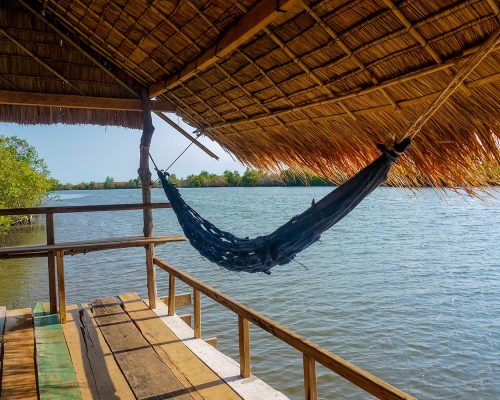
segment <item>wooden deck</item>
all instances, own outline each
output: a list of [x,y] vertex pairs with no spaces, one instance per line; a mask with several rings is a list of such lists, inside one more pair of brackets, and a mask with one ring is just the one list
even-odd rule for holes
[[67,324],[61,324],[58,314],[51,314],[48,304],[37,304],[36,309],[7,310],[0,306],[0,371],[1,377],[0,396],[1,400],[22,399],[150,399],[208,400],[241,399],[286,399],[286,397],[255,377],[244,379],[240,378],[240,367],[237,362],[225,356],[202,339],[195,339],[193,330],[177,315],[168,316],[168,307],[159,299],[157,309],[152,310],[136,294],[127,294],[112,298],[101,298],[80,306],[71,305],[67,307]]

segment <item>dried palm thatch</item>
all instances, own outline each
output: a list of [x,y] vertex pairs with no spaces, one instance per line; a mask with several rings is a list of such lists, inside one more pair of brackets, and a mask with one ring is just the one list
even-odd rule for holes
[[[412,124],[446,88],[463,65],[499,28],[499,9],[496,0],[438,0],[430,2],[415,0],[282,0],[277,4],[288,3],[287,10],[233,51],[184,77],[182,71],[203,54],[260,2],[255,0],[233,1],[188,0],[169,2],[150,0],[45,0],[36,4],[52,20],[63,26],[89,48],[140,85],[158,87],[158,82],[169,82],[168,88],[160,95],[178,105],[179,114],[249,166],[272,170],[288,167],[298,171],[306,169],[331,179],[341,179],[354,173],[376,156],[374,143],[400,139]],[[423,128],[391,176],[394,184],[422,184],[469,188],[500,182],[500,102],[499,43],[488,54]],[[101,77],[87,75],[78,67],[73,78],[90,81],[82,90],[87,94],[97,89],[91,83],[116,84]],[[106,95],[125,96],[117,91]],[[84,65],[82,60],[68,60]]]
[[[0,1],[0,83],[0,90],[10,90],[27,92],[84,95],[100,97],[132,98],[131,94],[91,62],[66,41],[66,37],[55,32],[35,18],[33,14],[14,1]],[[55,124],[53,123],[112,125],[134,128],[142,128],[141,112],[131,112],[67,108],[0,105],[0,121],[24,124]],[[123,78],[131,83],[135,82],[124,75]]]

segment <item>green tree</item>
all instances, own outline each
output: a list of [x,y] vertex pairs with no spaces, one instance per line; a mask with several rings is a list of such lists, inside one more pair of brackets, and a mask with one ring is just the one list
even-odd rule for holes
[[227,170],[223,173],[226,179],[229,186],[240,186],[242,182],[242,178],[238,171],[231,171]]
[[179,186],[181,181],[177,178],[176,174],[170,174],[169,181],[171,183],[174,185]]
[[113,189],[115,186],[115,182],[113,177],[107,176],[103,184],[103,187],[106,189]]
[[259,181],[261,177],[260,171],[252,170],[248,168],[247,168],[242,178],[242,184],[245,186],[256,186]]
[[[50,176],[48,169],[44,161],[38,155],[34,147],[30,146],[27,141],[16,137],[8,137],[0,136],[0,185],[0,208],[14,208],[35,207],[40,205],[43,200],[48,196],[49,191],[53,189],[55,182]],[[19,222],[26,221],[26,218],[12,217],[0,217],[0,226],[3,227],[2,232],[5,233],[5,228],[15,223]]]

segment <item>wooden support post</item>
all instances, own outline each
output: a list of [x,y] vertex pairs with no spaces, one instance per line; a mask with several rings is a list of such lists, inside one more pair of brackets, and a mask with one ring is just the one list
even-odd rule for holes
[[176,281],[175,276],[174,274],[169,274],[169,288],[168,309],[168,315],[172,317],[175,313],[176,302],[175,293],[175,285]]
[[[54,252],[49,252],[47,260],[48,260],[48,272],[49,294],[50,310],[51,314],[57,314],[57,294],[56,275],[55,260],[55,256]],[[55,243],[55,238],[53,217],[53,213],[46,213],[46,232],[47,244],[50,245]]]
[[250,377],[251,373],[250,356],[250,340],[249,321],[241,316],[238,316],[239,340],[240,366],[240,374],[242,378],[246,378]]
[[149,305],[151,309],[156,309],[156,274],[155,267],[153,262],[154,254],[154,244],[150,244],[146,246],[146,256],[147,278],[147,285],[148,293]]
[[65,288],[64,265],[64,251],[57,251],[56,255],[57,265],[58,288],[59,304],[59,310],[60,320],[62,324],[66,324],[66,295]]
[[199,290],[195,289],[193,291],[194,303],[193,303],[194,325],[194,335],[195,339],[200,339],[201,337],[201,313],[200,294]]
[[314,359],[313,359],[308,356],[304,354],[303,357],[304,379],[304,392],[305,400],[317,400],[318,398],[317,384],[316,371],[316,367]]
[[[149,152],[152,136],[154,132],[154,127],[152,123],[151,106],[148,90],[144,88],[142,91],[143,129],[140,146],[140,165],[138,171],[142,186],[142,198],[144,204],[151,204],[151,175],[149,167]],[[148,290],[149,305],[152,309],[156,308],[156,279],[154,267],[152,260],[154,256],[154,246],[149,244],[146,249],[147,284]],[[153,221],[151,209],[143,209],[143,215],[144,225],[143,232],[145,237],[149,237],[153,235]]]

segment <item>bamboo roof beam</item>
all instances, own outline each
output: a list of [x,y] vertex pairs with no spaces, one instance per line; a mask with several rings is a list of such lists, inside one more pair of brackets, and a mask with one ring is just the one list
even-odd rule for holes
[[[411,80],[415,79],[453,67],[457,66],[467,61],[469,56],[475,52],[481,46],[475,46],[467,51],[461,56],[446,62],[440,65],[436,65],[416,71],[391,79],[381,82],[379,85],[353,91],[339,96],[335,98],[326,99],[275,111],[272,114],[278,116],[305,110],[311,108],[329,104],[344,100],[369,94],[375,91]],[[270,116],[263,114],[251,118],[248,120],[237,120],[224,123],[215,124],[207,128],[207,131],[212,131],[220,128],[237,125],[242,123],[253,122],[265,119]],[[483,85],[497,80],[495,73],[493,76],[487,79],[483,79],[479,80]],[[478,86],[472,82],[464,84],[470,88]],[[493,51],[500,51],[500,46],[497,45]],[[345,116],[347,114],[341,114]]]
[[[316,73],[307,66],[306,66],[304,62],[294,54],[284,42],[280,39],[268,28],[264,28],[264,32],[292,59],[295,63],[301,67],[308,76],[310,76],[321,89],[322,90],[331,97],[337,97],[334,93],[329,87],[324,84]],[[347,114],[354,120],[358,119],[352,112],[342,101],[338,101],[338,103],[345,112]]]
[[212,47],[206,50],[189,63],[180,71],[174,75],[170,76],[163,80],[154,84],[150,88],[150,96],[156,96],[170,90],[182,82],[192,77],[199,71],[204,70],[215,63],[221,58],[227,55],[236,49],[273,21],[280,15],[280,11],[286,11],[291,9],[297,5],[298,0],[262,0],[240,19],[239,22],[221,36]]
[[[0,90],[0,104],[49,107],[88,109],[108,110],[125,111],[141,111],[141,99],[115,98],[96,97],[88,96],[48,93],[40,93],[17,91]],[[151,101],[151,105],[152,109],[158,112],[173,112],[177,109],[172,103],[163,101]]]
[[[54,24],[32,7],[24,0],[18,0],[24,7],[30,11],[39,19],[60,35],[77,50],[96,65],[100,69],[113,79],[125,89],[138,98],[141,97],[139,93],[129,86],[101,63],[93,56],[85,50],[77,43],[69,37]],[[169,118],[160,112],[154,112],[157,116],[166,122],[207,154],[214,159],[218,159],[218,156],[202,144]],[[101,55],[107,59],[111,59],[116,63],[116,59],[111,58],[104,49],[96,43],[92,43],[95,48]],[[72,28],[76,30],[73,25],[66,20],[53,9],[51,11],[60,19]],[[77,30],[77,33],[91,42],[92,42],[88,36]],[[121,67],[130,75],[136,79],[133,73],[131,74],[122,63]],[[188,108],[186,104],[184,103],[184,107]],[[146,84],[143,80],[141,84]],[[142,78],[138,81],[141,82]]]
[[[312,122],[319,123],[328,121],[345,119],[347,116],[346,112],[319,117],[303,118],[291,121],[285,123],[286,126],[291,127],[302,124],[306,124]],[[401,109],[415,106],[425,102],[429,102],[435,100],[443,91],[436,91],[431,93],[418,97],[403,100],[398,103]],[[467,83],[468,89],[476,88],[500,80],[500,73],[496,73]],[[387,105],[375,106],[352,111],[358,116],[370,115],[376,112],[388,112],[392,111],[392,106],[388,104]],[[257,127],[226,133],[218,131],[211,133],[217,135],[225,135],[236,134],[244,132],[246,133],[256,131],[261,131],[263,127]],[[278,124],[266,126],[266,129],[280,128]]]
[[496,15],[498,19],[500,15],[500,9],[498,5],[497,5],[495,0],[487,0],[487,2],[489,6],[492,10],[495,15]]
[[18,87],[11,82],[6,78],[5,77],[0,75],[0,81],[2,82],[11,88],[11,89],[18,90]]
[[[342,50],[360,69],[368,74],[373,84],[377,85],[379,82],[377,78],[371,70],[367,69],[365,65],[361,61],[330,26],[328,26],[316,12],[304,1],[300,0],[301,5],[307,12],[319,25],[336,43]],[[385,97],[393,106],[395,108],[397,108],[397,103],[392,97],[385,89],[381,89],[380,91]]]
[[[391,10],[398,19],[408,30],[410,34],[423,48],[435,61],[438,64],[443,64],[442,57],[432,48],[428,42],[419,31],[411,22],[401,11],[398,7],[393,0],[383,0],[384,4]],[[471,96],[471,91],[464,85],[462,83],[459,87],[467,96]],[[451,76],[455,75],[451,69],[446,69],[447,74]]]
[[61,74],[38,57],[9,34],[3,29],[0,28],[0,34],[4,35],[7,38],[12,42],[19,48],[27,54],[34,60],[54,75],[58,77],[58,78],[80,94],[84,95],[83,91],[67,79]]

